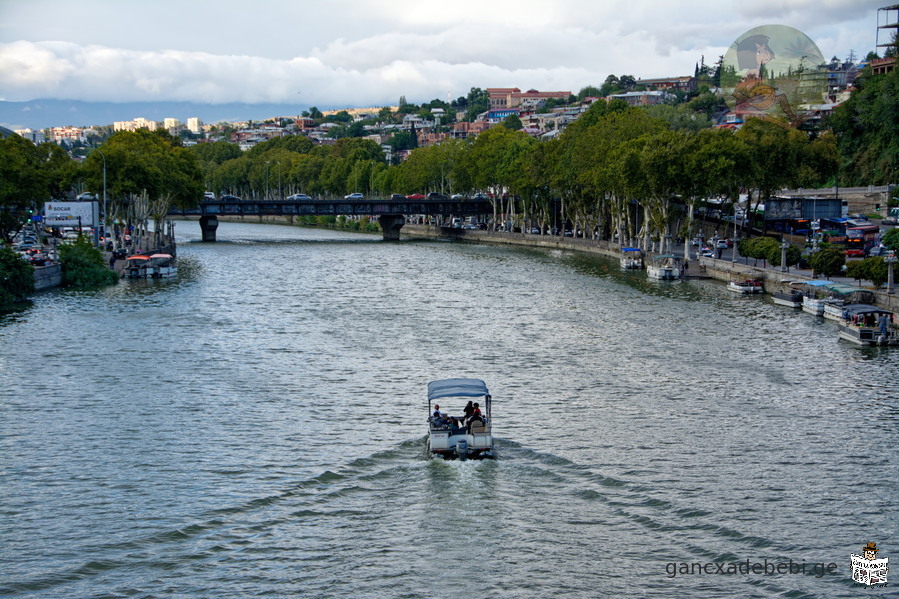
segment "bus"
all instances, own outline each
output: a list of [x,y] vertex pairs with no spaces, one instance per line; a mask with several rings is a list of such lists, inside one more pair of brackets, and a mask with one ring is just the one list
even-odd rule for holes
[[863,256],[867,255],[868,251],[879,243],[879,237],[880,229],[879,225],[860,225],[847,227],[846,232],[845,252],[847,256]]

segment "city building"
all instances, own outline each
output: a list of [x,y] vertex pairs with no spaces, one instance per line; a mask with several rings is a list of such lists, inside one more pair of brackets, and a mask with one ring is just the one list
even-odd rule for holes
[[697,78],[692,76],[682,76],[678,77],[643,79],[636,80],[636,85],[643,86],[648,90],[653,91],[674,91],[691,92],[697,90]]
[[179,128],[181,123],[180,123],[179,119],[175,118],[165,118],[163,123],[164,128],[170,130]]
[[198,134],[202,132],[203,122],[199,118],[195,117],[191,117],[187,119],[186,126],[191,133]]
[[524,104],[532,104],[540,100],[556,99],[566,100],[573,94],[569,91],[541,92],[532,88],[526,92],[521,92],[520,88],[487,88],[487,91],[489,99],[490,109],[500,109],[515,108]]
[[151,131],[158,129],[158,122],[148,120],[142,117],[138,117],[130,121],[117,121],[113,123],[114,131],[135,131],[139,129],[147,129]]

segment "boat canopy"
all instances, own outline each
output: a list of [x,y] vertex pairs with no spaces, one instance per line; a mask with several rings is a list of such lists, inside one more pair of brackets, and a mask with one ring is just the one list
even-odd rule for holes
[[163,253],[159,253],[148,256],[151,259],[170,259],[173,257],[171,254]]
[[134,256],[127,257],[126,260],[147,260],[151,257],[144,255],[132,255]]
[[489,395],[489,392],[484,381],[478,379],[460,378],[452,378],[433,381],[428,384],[428,394],[429,402],[446,397],[480,397]]
[[828,280],[812,280],[810,281],[805,281],[804,284],[813,287],[820,287],[834,283]]
[[834,282],[824,287],[829,290],[833,296],[843,298],[849,298],[850,296],[860,301],[867,299],[870,301],[874,294],[869,290],[853,286],[843,283]]
[[850,304],[845,306],[844,307],[844,316],[849,319],[862,314],[878,314],[892,315],[891,311],[884,310],[872,305],[864,304]]
[[624,252],[639,252],[643,251],[638,248],[626,247],[620,249]]
[[658,255],[653,258],[654,261],[661,261],[667,259],[680,260],[680,257],[673,254],[661,254],[663,255]]

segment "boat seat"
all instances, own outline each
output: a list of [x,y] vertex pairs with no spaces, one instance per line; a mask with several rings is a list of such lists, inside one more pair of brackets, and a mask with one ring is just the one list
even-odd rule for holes
[[472,434],[486,434],[488,431],[486,427],[483,422],[477,421],[472,422],[470,429]]

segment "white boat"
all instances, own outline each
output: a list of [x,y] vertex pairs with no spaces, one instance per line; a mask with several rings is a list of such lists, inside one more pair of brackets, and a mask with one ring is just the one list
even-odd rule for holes
[[682,275],[681,268],[681,261],[680,257],[670,254],[664,254],[653,257],[646,269],[648,277],[652,279],[665,280],[669,280],[680,279]]
[[620,264],[623,269],[643,269],[644,266],[642,250],[635,248],[625,247],[627,248],[622,248],[622,254],[620,258]]
[[825,303],[829,298],[824,292],[823,287],[832,282],[825,280],[813,280],[802,283],[804,287],[802,305],[801,307],[802,311],[816,316],[823,316]]
[[[484,381],[470,378],[451,378],[433,381],[428,384],[429,428],[429,450],[432,455],[447,459],[492,458],[494,445],[492,434],[491,409],[491,397]],[[470,401],[479,398],[475,405],[484,402],[479,421],[477,418],[466,419],[461,404],[453,415],[437,406],[438,401],[448,400],[456,404],[464,400]]]
[[170,278],[177,275],[177,267],[175,264],[175,258],[171,254],[163,253],[149,255],[149,261],[147,265],[147,278]]
[[174,263],[174,257],[170,254],[159,253],[150,255],[134,255],[126,258],[126,264],[123,271],[122,276],[131,279],[160,278],[170,278],[176,276],[177,272],[177,268]]
[[866,304],[848,304],[843,307],[843,317],[837,325],[839,338],[864,346],[899,345],[899,339],[894,328],[894,313]]
[[122,276],[126,278],[135,279],[146,278],[147,274],[147,268],[150,257],[146,255],[133,255],[126,258],[126,264],[122,272]]
[[746,279],[747,280],[735,281],[730,281],[728,284],[728,290],[742,294],[749,294],[764,293],[764,288],[762,282],[758,280]]

